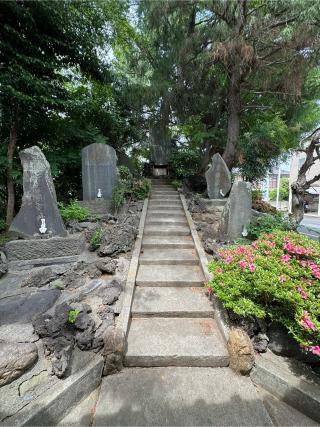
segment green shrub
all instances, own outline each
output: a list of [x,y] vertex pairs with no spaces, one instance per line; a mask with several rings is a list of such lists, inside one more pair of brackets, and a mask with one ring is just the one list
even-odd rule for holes
[[175,180],[171,181],[172,186],[176,189],[182,188],[183,184],[184,183],[180,180]]
[[249,246],[233,246],[220,252],[221,259],[210,263],[209,268],[214,276],[207,286],[222,302],[224,306],[241,316],[252,316],[270,321],[276,321],[283,325],[287,330],[304,349],[320,356],[320,244],[294,232],[277,231],[271,234],[265,234]]
[[150,184],[150,180],[144,178],[140,180],[135,180],[133,183],[132,194],[133,198],[138,200],[142,200],[148,197],[150,190],[151,185]]
[[0,219],[0,232],[2,232],[6,230],[6,221],[4,219]]
[[133,176],[128,167],[126,166],[120,166],[118,167],[119,177],[121,181],[131,181],[133,180]]
[[72,324],[74,324],[77,318],[80,313],[80,310],[74,309],[76,310],[70,310],[68,314],[68,322]]
[[293,225],[290,223],[289,219],[285,217],[282,213],[279,212],[273,215],[267,214],[255,218],[254,222],[250,223],[248,227],[248,236],[253,240],[257,239],[262,233],[268,233],[272,232],[276,230],[280,230],[289,231],[294,229]]
[[117,185],[113,190],[112,197],[112,205],[115,210],[119,209],[125,202],[126,200],[127,191],[127,187],[125,184],[125,182],[120,181]]
[[145,199],[148,195],[150,190],[150,180],[145,178],[139,179],[132,179],[133,180],[129,181],[119,180],[118,185],[114,188],[112,198],[112,204],[114,209],[119,209],[126,201],[126,200],[130,198],[134,200],[141,200]]
[[97,248],[98,249],[102,242],[103,232],[104,231],[100,228],[99,228],[95,230],[90,240],[90,245],[89,249],[94,252]]
[[72,220],[83,221],[84,221],[89,218],[90,214],[88,209],[83,207],[78,204],[76,200],[72,200],[68,205],[64,205],[61,203],[58,204],[61,215],[64,222],[68,222]]

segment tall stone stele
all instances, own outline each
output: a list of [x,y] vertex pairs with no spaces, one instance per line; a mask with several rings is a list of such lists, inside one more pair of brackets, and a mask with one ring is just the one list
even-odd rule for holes
[[108,145],[100,143],[94,143],[82,149],[82,175],[83,197],[83,201],[97,200],[98,192],[102,199],[110,200],[112,197],[113,190],[117,183],[118,178],[117,163],[117,156],[114,148]]
[[225,197],[229,193],[232,184],[231,179],[231,174],[225,162],[219,153],[213,155],[211,164],[205,175],[207,183],[207,187],[208,195],[210,199],[221,199]]
[[252,210],[252,198],[251,183],[240,181],[233,184],[229,197],[226,203],[220,220],[218,232],[218,239],[225,241],[234,240],[238,238],[245,237],[247,227],[250,223]]
[[21,208],[10,226],[10,231],[16,235],[23,238],[31,238],[40,236],[39,230],[43,219],[45,220],[46,234],[53,236],[63,236],[67,234],[57,205],[57,201],[55,189],[52,178],[50,166],[40,148],[35,146],[25,149],[19,153],[23,169],[23,195]]

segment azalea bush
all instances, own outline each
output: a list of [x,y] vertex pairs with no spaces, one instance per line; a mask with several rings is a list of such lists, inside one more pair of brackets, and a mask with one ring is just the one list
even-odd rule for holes
[[280,211],[275,214],[267,214],[260,216],[256,218],[249,224],[248,228],[249,238],[253,240],[259,238],[260,234],[273,232],[277,230],[281,230],[290,231],[294,229],[294,225],[290,222],[288,218],[284,216]]
[[270,321],[276,321],[283,325],[305,351],[309,351],[316,355],[320,356],[320,244],[294,232],[277,231],[271,234],[263,234],[258,240],[247,246],[236,245],[221,251],[219,260],[210,262],[209,267],[213,277],[208,284],[209,292],[213,292],[222,302],[225,307],[242,316],[252,316]]

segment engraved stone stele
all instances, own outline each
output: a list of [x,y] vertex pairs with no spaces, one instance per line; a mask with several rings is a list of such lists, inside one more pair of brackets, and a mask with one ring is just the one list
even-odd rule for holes
[[208,195],[210,199],[220,199],[226,197],[231,187],[231,174],[225,162],[219,153],[213,155],[211,164],[205,175],[207,183],[207,187]]
[[224,207],[219,225],[218,236],[220,240],[234,240],[243,237],[243,231],[250,223],[252,212],[252,197],[251,184],[243,181],[238,181],[233,184],[228,200]]
[[58,208],[56,194],[51,174],[50,166],[44,155],[39,147],[35,146],[21,151],[19,154],[23,169],[23,195],[21,208],[10,226],[10,231],[19,237],[26,238],[30,238],[41,235],[39,231],[44,217],[47,230],[46,234],[53,236],[65,236],[67,233]]
[[158,125],[154,125],[154,126],[150,131],[150,159],[152,163],[158,166],[166,166],[169,162],[169,158],[171,149],[170,142],[166,128],[164,128]]
[[94,143],[82,149],[82,175],[83,197],[84,201],[96,200],[99,189],[100,189],[101,198],[109,201],[112,197],[113,190],[117,183],[118,178],[117,165],[117,156],[114,148],[108,145],[100,143]]

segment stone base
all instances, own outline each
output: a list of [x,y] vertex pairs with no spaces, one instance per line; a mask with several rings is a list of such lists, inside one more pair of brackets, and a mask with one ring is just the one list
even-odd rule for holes
[[5,248],[6,255],[9,262],[23,260],[30,260],[54,258],[75,256],[80,254],[85,248],[85,237],[81,234],[76,234],[65,238],[61,237],[56,237],[48,239],[22,240],[14,240],[6,243]]
[[91,215],[104,215],[108,213],[111,213],[112,209],[112,204],[111,200],[99,199],[95,200],[85,201],[78,201],[77,203],[82,207],[88,209]]

